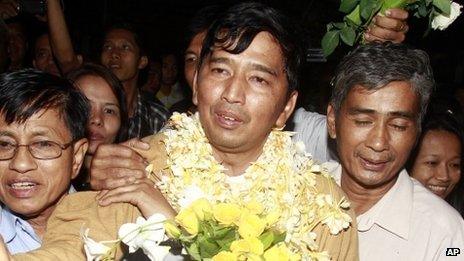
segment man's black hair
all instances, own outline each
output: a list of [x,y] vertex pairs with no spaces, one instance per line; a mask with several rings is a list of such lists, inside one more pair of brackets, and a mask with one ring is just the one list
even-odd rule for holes
[[395,81],[402,81],[410,83],[413,91],[417,94],[420,104],[419,126],[422,119],[426,112],[430,97],[435,85],[432,69],[427,53],[404,44],[398,44],[389,42],[381,43],[374,42],[357,47],[344,57],[337,67],[332,82],[333,87],[331,99],[331,103],[338,114],[344,100],[355,86],[360,85],[367,90],[377,90]]
[[218,15],[218,19],[212,24],[203,43],[200,61],[200,67],[207,55],[210,55],[214,48],[221,48],[232,54],[238,54],[246,50],[259,32],[266,32],[272,35],[280,46],[285,65],[285,71],[289,86],[289,91],[297,90],[299,86],[299,73],[303,57],[302,46],[299,27],[291,19],[275,9],[263,4],[255,2],[247,2],[234,5],[223,13]]
[[7,124],[18,123],[23,123],[35,114],[43,110],[54,109],[58,111],[65,122],[68,129],[72,136],[73,140],[77,140],[86,137],[86,128],[89,115],[89,105],[87,99],[66,79],[33,69],[25,69],[8,73],[0,75],[0,113],[4,118]]
[[194,37],[202,32],[206,32],[213,23],[218,17],[218,16],[224,8],[220,6],[216,5],[212,5],[204,7],[197,11],[193,17],[190,21],[186,29],[185,38],[185,46],[187,47]]

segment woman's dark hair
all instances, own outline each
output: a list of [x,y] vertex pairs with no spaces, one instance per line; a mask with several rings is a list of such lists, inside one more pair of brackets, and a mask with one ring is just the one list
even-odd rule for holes
[[73,140],[78,140],[86,137],[86,128],[89,117],[89,106],[88,101],[84,95],[78,90],[66,79],[33,69],[25,69],[0,75],[0,112],[4,118],[7,124],[18,123],[23,123],[35,114],[42,110],[54,109],[58,111],[65,122],[68,129],[72,136]]
[[[457,101],[454,98],[436,97],[431,100],[426,116],[422,124],[422,132],[415,147],[410,156],[406,165],[406,169],[411,173],[415,161],[420,149],[420,146],[425,136],[429,131],[438,130],[445,131],[454,134],[459,139],[461,146],[461,175],[463,174],[464,164],[463,166],[464,155],[463,151],[464,147],[464,138],[463,113]],[[460,181],[455,186],[453,190],[445,200],[463,215],[464,215],[464,178],[461,177]]]
[[199,65],[200,67],[206,57],[210,55],[214,48],[218,47],[232,54],[239,54],[246,50],[259,32],[266,32],[272,35],[280,46],[284,60],[285,66],[285,72],[287,77],[289,93],[294,90],[298,90],[299,84],[299,76],[303,53],[300,31],[298,26],[292,20],[275,9],[260,3],[252,2],[247,2],[234,5],[223,13],[218,15],[217,19],[210,27],[203,43]]
[[127,139],[128,125],[128,115],[127,111],[125,95],[123,87],[121,83],[115,75],[109,70],[103,66],[91,63],[87,63],[81,67],[69,73],[66,77],[76,86],[76,81],[85,76],[93,76],[102,78],[103,80],[107,82],[118,101],[119,105],[120,113],[120,120],[121,124],[116,138],[115,142],[122,142]]

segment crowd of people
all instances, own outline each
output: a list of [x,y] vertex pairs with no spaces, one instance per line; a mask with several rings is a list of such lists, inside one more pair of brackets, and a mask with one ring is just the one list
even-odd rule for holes
[[[458,248],[464,254],[464,181],[461,177],[463,167],[464,115],[460,103],[453,97],[444,97],[435,92],[435,81],[427,52],[402,44],[408,30],[406,10],[394,9],[375,20],[366,36],[366,44],[356,47],[339,62],[330,84],[332,92],[325,115],[297,108],[304,54],[297,24],[277,10],[260,3],[240,3],[229,7],[211,6],[200,9],[189,25],[183,66],[179,65],[174,53],[164,53],[158,61],[150,54],[138,30],[130,23],[115,23],[104,30],[98,64],[88,62],[85,55],[75,51],[59,0],[46,0],[48,30],[31,43],[27,39],[24,26],[18,18],[18,3],[13,0],[0,0],[0,173],[0,260],[86,260],[81,234],[84,223],[96,241],[115,240],[120,226],[141,216],[148,218],[156,213],[172,219],[179,210],[158,185],[163,176],[179,172],[168,160],[172,141],[168,139],[174,130],[168,119],[186,112],[189,119],[198,120],[213,157],[224,169],[226,189],[247,189],[240,180],[249,170],[251,164],[259,160],[272,131],[286,128],[295,132],[292,139],[303,144],[307,155],[331,174],[332,178],[316,179],[315,185],[320,191],[334,196],[338,201],[346,197],[352,205],[342,212],[351,217],[351,225],[334,236],[325,224],[319,224],[314,228],[318,250],[327,252],[333,260],[443,260],[448,258],[447,249]],[[128,254],[126,249],[120,247],[112,253],[117,260]],[[31,61],[27,61],[27,48],[32,52]],[[155,175],[146,172],[149,163]],[[169,258],[180,258],[174,252]],[[186,84],[181,79],[181,66]]]

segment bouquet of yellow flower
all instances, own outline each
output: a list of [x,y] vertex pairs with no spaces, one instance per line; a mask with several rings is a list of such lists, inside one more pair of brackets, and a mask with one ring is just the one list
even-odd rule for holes
[[428,17],[429,25],[426,35],[430,28],[442,30],[446,29],[460,14],[462,6],[449,0],[341,0],[339,11],[345,14],[343,22],[331,23],[327,24],[327,31],[322,40],[322,49],[325,56],[330,55],[340,43],[340,40],[347,45],[352,46],[361,40],[364,33],[376,14],[384,15],[387,10],[393,8],[404,8],[418,18]]
[[293,253],[289,250],[284,242],[285,236],[285,232],[279,232],[274,226],[279,217],[276,213],[266,215],[262,214],[264,209],[262,205],[256,202],[242,206],[232,203],[222,203],[211,205],[208,200],[203,198],[195,201],[188,207],[181,210],[174,221],[169,221],[165,223],[165,228],[169,237],[180,241],[189,255],[195,260],[202,260],[210,258],[214,261],[253,260],[296,260],[300,259],[299,255]]

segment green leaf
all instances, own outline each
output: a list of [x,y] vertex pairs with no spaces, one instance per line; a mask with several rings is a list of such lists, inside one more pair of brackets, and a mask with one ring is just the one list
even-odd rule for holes
[[341,22],[337,23],[333,23],[334,27],[338,29],[341,29],[345,27],[346,26],[345,23]]
[[386,0],[384,1],[383,2],[382,7],[380,11],[383,14],[385,14],[385,11],[392,8],[405,8],[409,1],[407,0]]
[[234,229],[230,227],[223,227],[225,228],[218,229],[214,231],[212,238],[215,239],[219,239],[223,238],[232,230]]
[[375,6],[377,1],[371,0],[361,0],[359,5],[360,7],[360,13],[362,18],[366,20],[368,20],[373,14],[375,10]]
[[190,257],[194,259],[195,260],[201,260],[201,256],[199,251],[198,246],[196,242],[195,242],[190,245],[186,247],[186,250]]
[[208,222],[202,221],[203,222],[199,222],[199,232],[203,232],[206,236],[210,237],[213,236],[214,232],[214,228]]
[[425,17],[429,14],[428,13],[427,9],[425,5],[420,5],[417,10],[418,13],[420,17]]
[[326,33],[322,39],[321,43],[323,52],[326,57],[330,55],[335,49],[339,44],[339,37],[340,39],[339,33],[340,35],[339,30],[334,30],[326,32]]
[[349,15],[345,16],[345,19],[347,19],[351,21],[353,23],[358,26],[361,25],[362,22],[360,14],[360,6],[358,5]]
[[278,244],[276,243],[283,242],[285,240],[286,234],[284,231],[283,233],[277,234],[275,234],[273,244]]
[[359,0],[342,0],[340,5],[339,10],[340,11],[344,13],[350,13],[356,6],[359,2]]
[[351,46],[353,46],[356,38],[356,34],[353,28],[347,26],[340,30],[340,36],[343,42],[348,45]]
[[229,231],[228,231],[226,235],[225,235],[220,239],[215,239],[215,242],[224,250],[228,250],[230,247],[231,243],[237,239],[238,238],[237,234],[235,230],[231,230]]
[[274,232],[270,230],[262,234],[258,239],[262,242],[265,251],[266,250],[271,246],[271,245],[274,240]]
[[201,258],[211,258],[217,254],[220,250],[221,249],[219,245],[213,242],[212,242],[206,238],[204,238],[199,241],[198,242]]
[[451,2],[448,0],[433,0],[433,5],[441,11],[445,16],[449,16],[451,11]]

